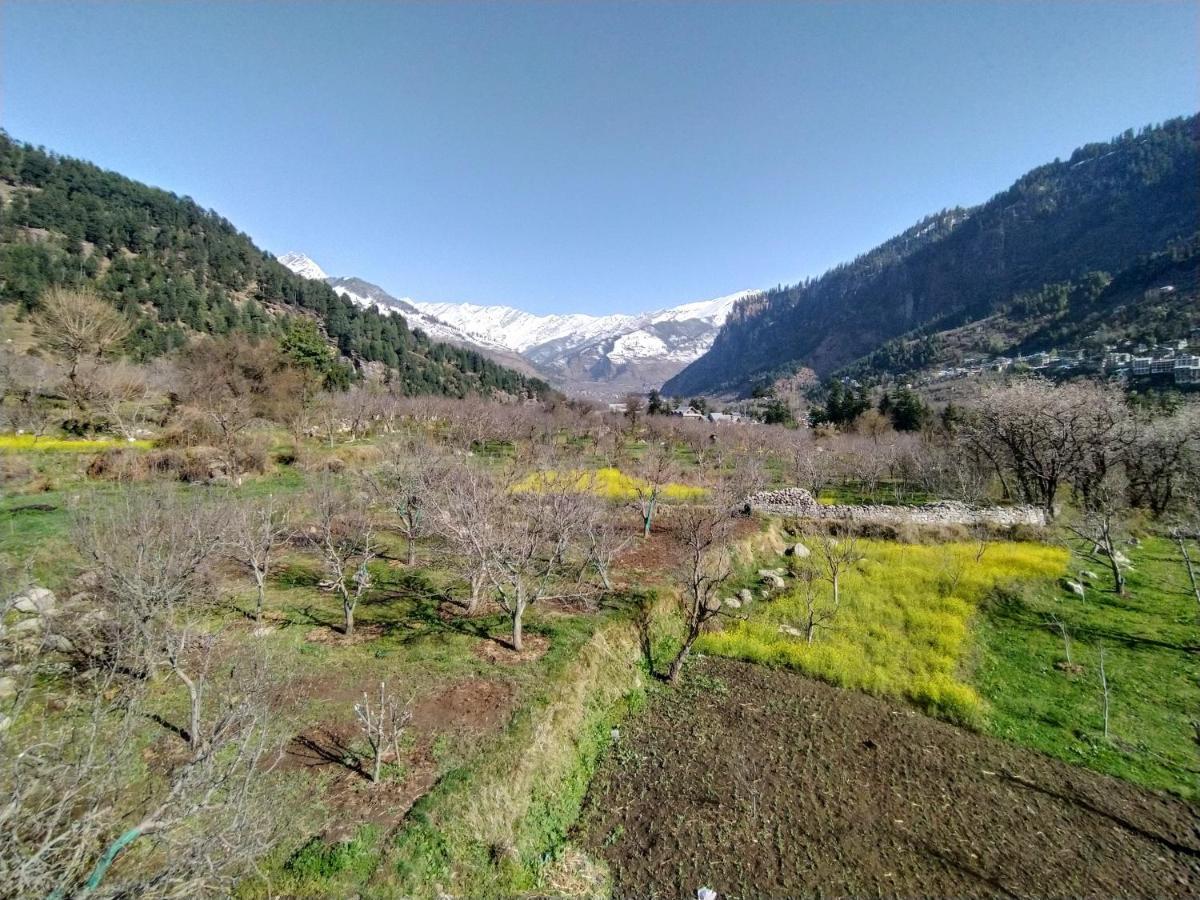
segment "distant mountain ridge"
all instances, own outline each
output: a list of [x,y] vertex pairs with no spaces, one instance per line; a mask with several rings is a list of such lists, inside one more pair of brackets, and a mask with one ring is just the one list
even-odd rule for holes
[[754,387],[807,367],[824,376],[843,369],[902,335],[952,329],[990,315],[1018,295],[1082,277],[1090,272],[1120,273],[1147,255],[1163,251],[1173,242],[1187,240],[1200,226],[1200,117],[1192,115],[1077,149],[1066,161],[1058,160],[1030,171],[1009,188],[978,207],[950,209],[929,217],[891,240],[816,279],[762,293],[738,303],[708,351],[663,386],[672,395],[747,393]]
[[709,348],[716,334],[737,303],[757,293],[752,290],[640,314],[589,315],[585,314],[538,315],[508,306],[461,303],[420,302],[407,297],[395,297],[382,288],[357,277],[328,277],[319,265],[303,254],[290,252],[278,260],[298,274],[323,280],[339,293],[364,307],[372,305],[401,312],[410,324],[435,339],[469,347],[520,370],[520,362],[561,389],[574,394],[609,400],[629,391],[643,392],[657,387]]

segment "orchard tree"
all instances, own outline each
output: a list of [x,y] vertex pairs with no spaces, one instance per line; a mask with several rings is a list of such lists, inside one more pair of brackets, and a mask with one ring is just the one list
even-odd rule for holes
[[261,626],[266,596],[266,582],[273,568],[277,551],[288,542],[293,532],[291,521],[291,507],[273,494],[260,500],[247,500],[234,505],[230,513],[228,535],[225,546],[226,555],[251,574],[256,587],[255,622]]
[[735,514],[745,496],[740,486],[713,484],[706,501],[685,505],[677,514],[676,529],[684,554],[675,574],[680,587],[679,600],[685,625],[683,642],[671,662],[666,675],[668,682],[677,682],[685,662],[705,626],[721,612],[722,603],[718,593],[732,575],[730,552],[736,523]]
[[373,584],[369,566],[378,556],[380,550],[370,500],[364,491],[337,486],[327,477],[312,492],[310,502],[314,518],[314,542],[321,556],[326,578],[324,587],[338,596],[343,606],[343,633],[348,638],[353,636],[356,606]]
[[633,494],[632,504],[637,510],[641,520],[643,538],[649,538],[655,514],[664,491],[676,475],[678,468],[669,447],[657,443],[647,444],[633,469]]

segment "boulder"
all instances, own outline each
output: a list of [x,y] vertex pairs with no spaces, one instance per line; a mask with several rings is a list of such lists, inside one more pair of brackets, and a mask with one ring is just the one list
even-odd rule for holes
[[723,600],[723,604],[727,607],[735,609],[740,609],[742,604],[736,597],[731,597]]
[[806,559],[811,555],[811,551],[803,543],[797,543],[787,548],[784,554],[799,559]]
[[753,592],[748,588],[743,588],[738,593],[738,600],[744,605],[749,605],[753,599]]
[[774,572],[761,569],[758,573],[763,584],[772,589],[777,590],[781,590],[785,588],[786,584],[782,576]]
[[1086,579],[1094,581],[1099,579],[1099,576],[1095,572],[1088,570],[1082,570],[1079,574],[1082,579]]
[[57,604],[57,600],[53,592],[43,587],[32,587],[17,595],[12,606],[18,612],[42,615],[52,612]]
[[783,624],[778,625],[778,632],[784,634],[795,637],[804,637],[804,632],[799,629],[789,625]]
[[1082,598],[1086,596],[1086,593],[1084,585],[1078,582],[1068,579],[1063,579],[1063,587],[1067,590]]
[[0,678],[0,700],[5,700],[13,697],[16,693],[16,679],[10,676],[4,676]]

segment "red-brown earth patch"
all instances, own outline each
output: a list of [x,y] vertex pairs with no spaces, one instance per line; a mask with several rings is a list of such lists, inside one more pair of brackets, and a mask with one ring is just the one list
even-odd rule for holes
[[[412,805],[434,785],[440,773],[432,748],[438,736],[469,733],[478,736],[499,732],[507,722],[515,701],[515,690],[507,683],[480,678],[467,678],[417,699],[412,705],[412,718],[408,728],[413,742],[402,754],[403,776],[373,784],[369,781],[370,761],[360,756],[366,745],[352,715],[320,722],[298,734],[287,745],[279,767],[286,771],[308,770],[326,777],[320,795],[329,808],[329,829],[324,836],[327,841],[349,839],[363,822],[392,827],[401,821]],[[373,679],[356,684],[330,677],[326,679],[307,679],[302,685],[307,694],[342,705],[360,699],[364,692],[377,687]]]
[[475,655],[489,662],[510,665],[522,664],[535,661],[545,654],[549,648],[549,639],[540,635],[524,635],[522,642],[523,646],[521,651],[515,651],[506,638],[483,639],[472,648]]
[[1158,794],[921,715],[899,704],[843,690],[790,673],[727,660],[699,661],[679,690],[663,690],[627,725],[593,781],[578,830],[578,842],[610,865],[615,897],[694,897],[699,886],[711,887],[723,898],[829,895],[876,896],[1200,896],[1200,813],[1176,797]]

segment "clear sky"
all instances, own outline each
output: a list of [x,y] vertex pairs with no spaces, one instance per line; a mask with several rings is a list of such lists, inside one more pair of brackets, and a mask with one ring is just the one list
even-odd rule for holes
[[827,3],[541,3],[29,2],[2,0],[0,10],[0,123],[10,134],[194,198],[224,215],[272,253],[300,249],[333,274],[356,274],[416,299],[505,303],[536,311],[630,312],[798,280],[865,251],[931,211],[983,201],[1027,170],[1085,143],[1200,108],[1200,2]]

